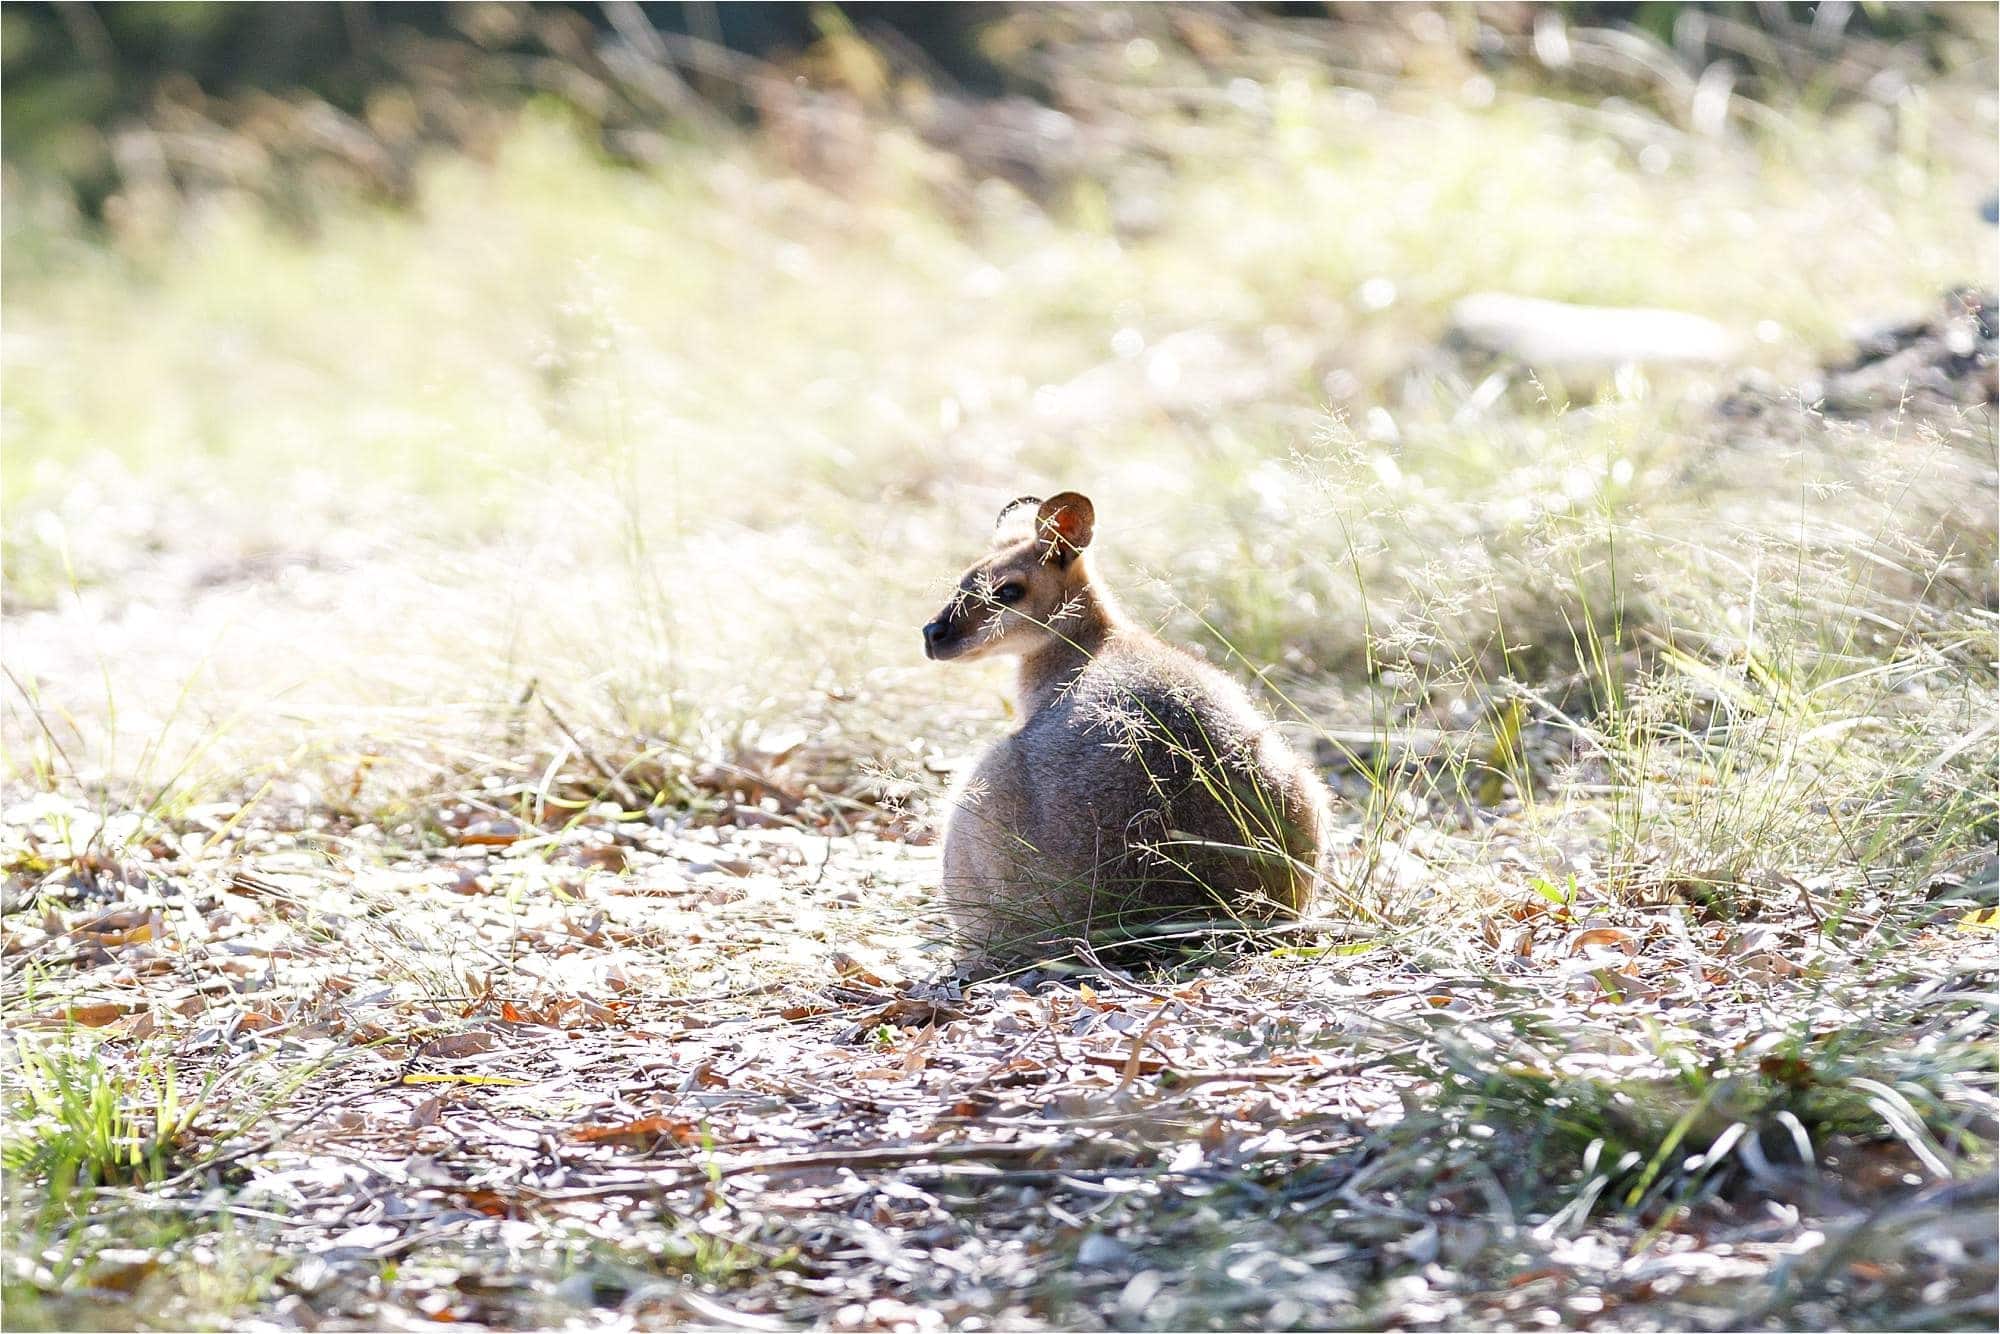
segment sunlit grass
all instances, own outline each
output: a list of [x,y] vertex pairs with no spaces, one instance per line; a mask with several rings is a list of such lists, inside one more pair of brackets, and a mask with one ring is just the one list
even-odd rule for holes
[[182,1089],[171,1061],[127,1074],[110,1066],[92,1046],[43,1046],[23,1039],[16,1043],[14,1080],[20,1095],[10,1117],[4,1164],[9,1171],[48,1180],[58,1203],[74,1189],[88,1194],[97,1185],[156,1180],[163,1174],[200,1103],[193,1090]]

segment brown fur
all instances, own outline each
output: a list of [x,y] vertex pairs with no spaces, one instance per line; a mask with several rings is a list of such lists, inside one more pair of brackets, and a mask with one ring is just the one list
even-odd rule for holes
[[[1093,536],[1094,512],[1087,498],[1068,492],[1042,503],[1025,497],[1002,511],[993,552],[967,570],[950,602],[925,629],[926,653],[938,661],[1016,654],[1022,727],[993,746],[954,794],[944,853],[943,899],[958,931],[975,948],[1016,954],[1063,936],[1116,937],[1134,926],[1163,918],[1256,921],[1296,915],[1307,902],[1319,857],[1327,791],[1243,690],[1227,676],[1129,622],[1093,578],[1084,550]],[[1003,536],[1010,522],[1032,505],[1032,531]]]

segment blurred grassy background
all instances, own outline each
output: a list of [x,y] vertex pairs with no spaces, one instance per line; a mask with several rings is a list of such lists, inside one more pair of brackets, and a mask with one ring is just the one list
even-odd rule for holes
[[[1898,421],[1790,424],[1734,441],[1712,409],[1750,370],[1781,386],[1808,382],[1857,322],[1925,314],[1947,287],[1991,277],[1992,24],[1963,9],[1853,10],[1839,32],[1802,9],[1489,7],[1294,12],[1109,8],[990,10],[975,24],[925,9],[785,10],[768,33],[703,35],[700,6],[529,6],[71,11],[9,6],[5,455],[7,602],[22,699],[7,722],[16,767],[133,793],[243,787],[280,773],[369,808],[464,773],[532,764],[539,733],[520,703],[531,684],[601,733],[610,752],[725,751],[757,726],[812,730],[827,784],[963,746],[1004,709],[1004,669],[948,676],[922,663],[915,631],[1004,498],[1063,485],[1097,497],[1109,570],[1144,617],[1281,685],[1311,730],[1476,720],[1509,687],[1555,688],[1591,672],[1600,629],[1620,665],[1681,642],[1725,665],[1765,633],[1840,656],[1856,608],[1933,633],[1962,644],[1992,606],[1991,458],[1970,434]],[[1479,290],[1707,314],[1740,336],[1743,366],[1648,375],[1500,369],[1453,353],[1444,337],[1453,301]],[[1772,563],[1789,571],[1785,598],[1759,595]]]

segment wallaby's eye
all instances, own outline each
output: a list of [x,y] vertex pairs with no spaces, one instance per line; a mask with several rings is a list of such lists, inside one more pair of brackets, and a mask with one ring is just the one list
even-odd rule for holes
[[1001,585],[997,590],[995,596],[998,601],[1003,604],[1011,604],[1019,602],[1024,596],[1026,591],[1024,585],[1018,582],[1011,582]]

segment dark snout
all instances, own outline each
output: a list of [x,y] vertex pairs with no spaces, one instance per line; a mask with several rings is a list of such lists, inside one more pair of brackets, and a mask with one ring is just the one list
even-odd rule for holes
[[954,635],[954,625],[949,616],[942,616],[924,625],[922,632],[924,641],[926,657],[938,661]]

